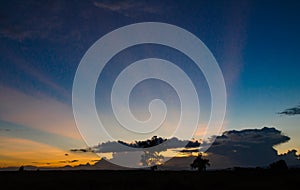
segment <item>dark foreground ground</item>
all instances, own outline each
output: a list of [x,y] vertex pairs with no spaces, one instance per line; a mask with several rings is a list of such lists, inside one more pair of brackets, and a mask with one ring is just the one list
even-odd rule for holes
[[146,189],[150,189],[154,190],[159,189],[164,189],[168,190],[173,189],[254,189],[294,189],[299,187],[300,179],[300,170],[292,170],[283,172],[261,171],[208,171],[204,173],[200,173],[191,171],[86,171],[27,171],[17,172],[19,171],[0,172],[0,177],[1,189],[49,189],[53,190],[60,189],[101,189],[105,190],[112,189],[138,189],[142,190]]

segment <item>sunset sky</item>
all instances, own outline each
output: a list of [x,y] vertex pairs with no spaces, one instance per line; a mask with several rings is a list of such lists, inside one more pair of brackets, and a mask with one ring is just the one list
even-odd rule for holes
[[[300,3],[293,1],[193,1],[102,1],[98,0],[76,1],[1,1],[0,12],[0,167],[27,165],[44,166],[55,166],[75,165],[95,162],[99,157],[93,153],[82,153],[69,150],[87,147],[76,126],[72,109],[72,86],[77,67],[85,53],[98,39],[109,32],[125,25],[142,22],[162,22],[178,26],[194,34],[205,43],[216,59],[223,74],[227,92],[227,110],[222,131],[273,127],[292,139],[275,147],[280,154],[292,149],[300,150],[300,110],[291,114],[279,113],[290,108],[298,108],[300,101],[300,82],[299,78],[300,62]],[[161,46],[148,44],[133,47],[116,55],[110,62],[99,79],[103,85],[97,84],[95,100],[99,116],[115,139],[125,141],[143,140],[156,135],[169,138],[179,118],[179,107],[178,97],[171,86],[153,79],[138,84],[131,95],[132,112],[138,119],[145,120],[149,117],[148,104],[152,99],[161,98],[168,106],[168,115],[162,129],[158,135],[154,133],[143,135],[128,134],[125,130],[120,132],[112,111],[110,100],[110,92],[114,81],[118,73],[132,62],[145,58],[155,57],[169,60],[183,69],[195,84],[201,107],[201,114],[198,129],[194,135],[194,139],[201,139],[209,118],[211,102],[208,86],[203,75],[187,57],[172,49]],[[99,137],[99,144],[108,141]]]

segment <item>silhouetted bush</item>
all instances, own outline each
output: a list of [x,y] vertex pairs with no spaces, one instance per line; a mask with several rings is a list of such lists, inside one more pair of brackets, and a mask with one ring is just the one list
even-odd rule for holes
[[280,171],[287,171],[288,169],[288,167],[285,161],[286,160],[280,160],[275,162],[274,162],[269,165],[269,167],[271,170]]

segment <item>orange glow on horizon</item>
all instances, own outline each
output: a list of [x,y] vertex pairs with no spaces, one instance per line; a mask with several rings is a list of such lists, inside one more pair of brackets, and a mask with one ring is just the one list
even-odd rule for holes
[[77,154],[64,150],[54,147],[40,143],[25,139],[18,138],[4,137],[2,136],[0,140],[0,153],[1,151],[0,157],[1,159],[0,164],[0,168],[9,167],[18,167],[22,165],[28,165],[40,167],[62,167],[67,165],[74,166],[82,164],[90,163],[95,160],[99,160],[99,157],[93,153]]

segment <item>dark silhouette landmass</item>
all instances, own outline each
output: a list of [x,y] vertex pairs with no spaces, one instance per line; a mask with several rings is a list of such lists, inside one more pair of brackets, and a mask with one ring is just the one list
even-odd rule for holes
[[0,184],[7,189],[74,189],[130,189],[170,189],[172,188],[177,189],[181,188],[188,189],[232,189],[241,189],[245,188],[250,189],[270,189],[274,188],[289,189],[293,188],[299,184],[300,170],[295,169],[285,170],[279,170],[255,168],[236,168],[232,170],[224,170],[200,172],[194,171],[162,171],[140,170],[97,170],[53,171],[4,171],[0,172]]
[[111,170],[101,170],[99,164],[97,170],[80,169],[72,170],[67,167],[60,170],[39,170],[39,167],[35,170],[28,170],[26,166],[22,166],[14,171],[0,171],[0,184],[7,189],[73,189],[128,189],[132,190],[137,189],[168,189],[172,188],[177,189],[181,188],[186,189],[204,189],[208,188],[215,189],[276,189],[289,189],[295,187],[298,183],[300,175],[300,168],[289,168],[283,159],[270,163],[266,168],[256,167],[236,167],[219,170],[206,170],[206,166],[209,166],[210,161],[202,157],[202,153],[197,156],[190,158],[192,168],[196,168],[199,170],[177,170],[173,171],[169,170],[162,170],[155,166],[144,169],[134,169],[122,168],[112,164],[103,159],[100,163],[110,165]]

